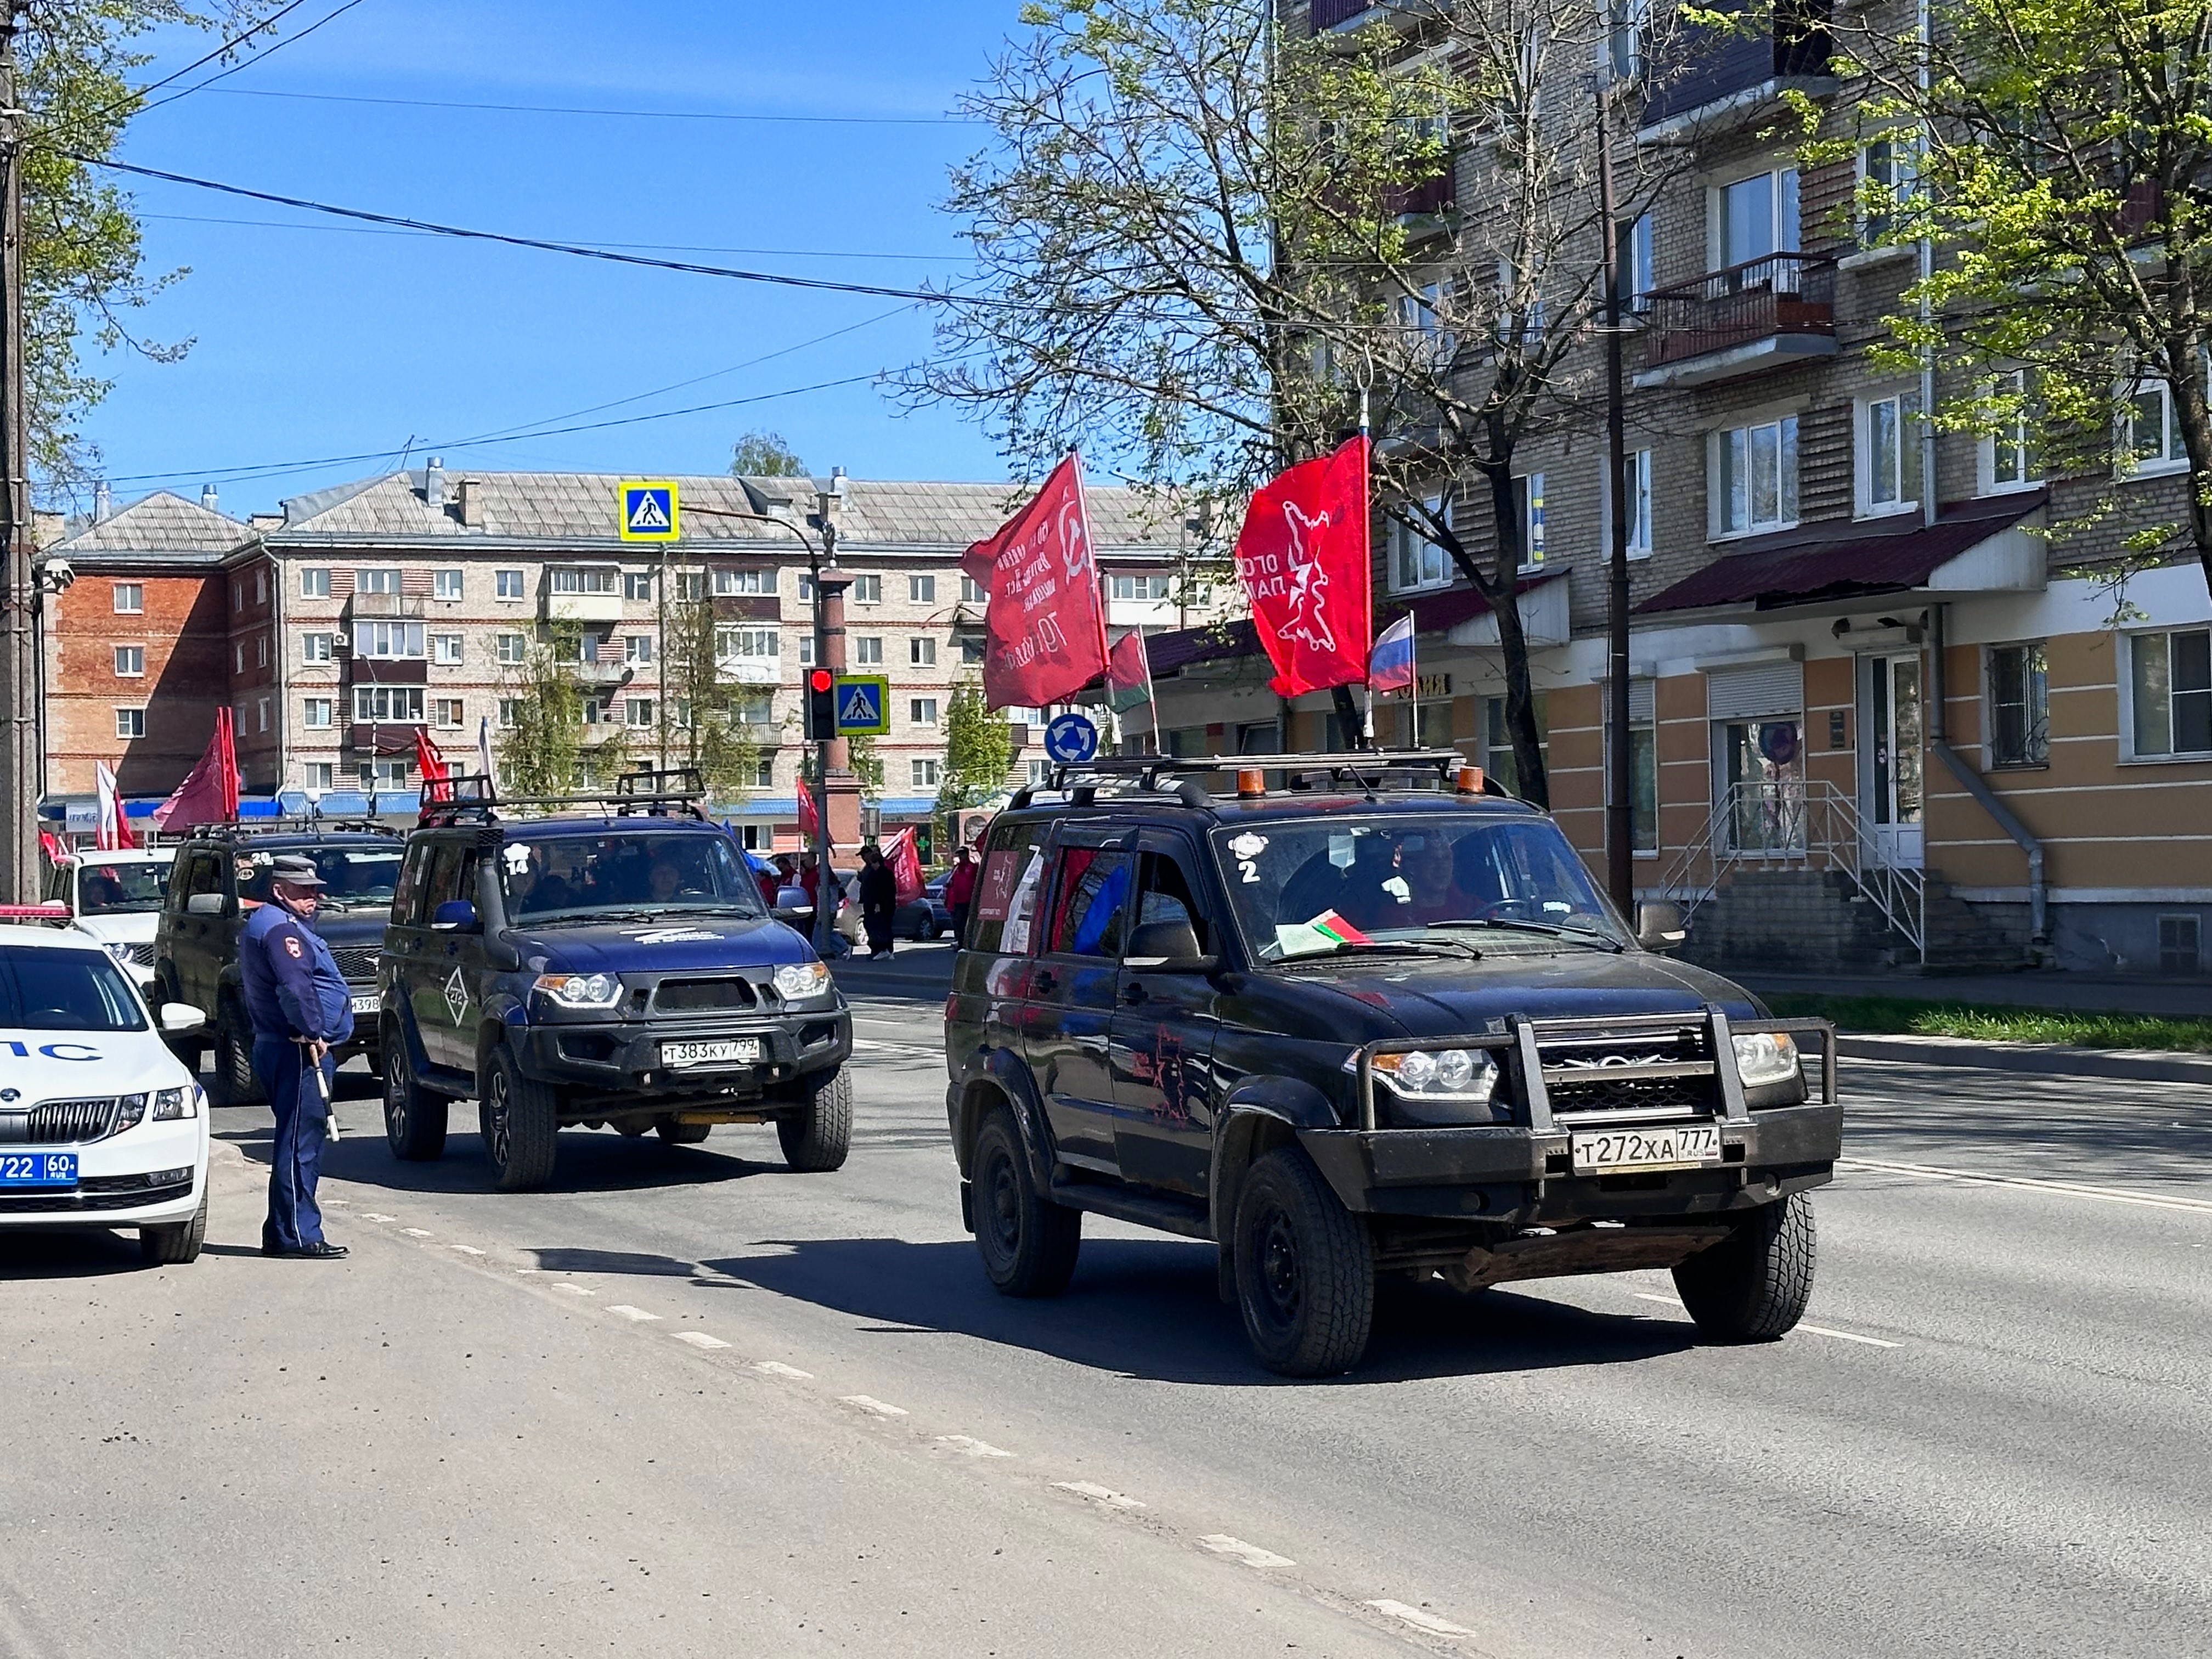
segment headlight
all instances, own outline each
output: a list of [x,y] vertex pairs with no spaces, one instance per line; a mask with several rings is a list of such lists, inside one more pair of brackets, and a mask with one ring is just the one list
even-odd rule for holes
[[611,1007],[620,1000],[624,988],[616,976],[598,973],[588,975],[542,975],[535,981],[535,988],[556,1004],[564,1007],[600,1009]]
[[775,971],[774,982],[780,994],[788,1000],[804,1000],[823,994],[830,988],[830,975],[825,965],[818,961],[782,965]]
[[1800,1061],[1796,1046],[1790,1036],[1777,1034],[1758,1033],[1733,1035],[1733,1045],[1742,1084],[1749,1088],[1788,1081],[1798,1075]]
[[198,1116],[200,1091],[198,1085],[159,1091],[152,1097],[152,1120],[156,1121],[190,1119]]
[[1488,1051],[1451,1048],[1439,1051],[1418,1051],[1377,1054],[1372,1061],[1375,1076],[1399,1095],[1410,1098],[1489,1103],[1496,1085],[1498,1068]]
[[111,1133],[119,1133],[136,1127],[144,1117],[149,1098],[146,1094],[141,1093],[124,1097],[119,1099]]
[[105,950],[119,963],[126,967],[131,965],[131,948],[127,942],[110,940],[103,942]]

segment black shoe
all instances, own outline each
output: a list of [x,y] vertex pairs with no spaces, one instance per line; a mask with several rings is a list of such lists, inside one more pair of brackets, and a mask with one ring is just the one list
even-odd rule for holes
[[261,1253],[267,1256],[292,1259],[318,1259],[332,1260],[344,1258],[349,1255],[348,1248],[323,1240],[318,1240],[305,1243],[297,1248],[288,1248],[264,1246]]

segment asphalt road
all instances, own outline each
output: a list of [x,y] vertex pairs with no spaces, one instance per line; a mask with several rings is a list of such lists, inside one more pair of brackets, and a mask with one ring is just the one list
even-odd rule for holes
[[2212,1605],[2212,1089],[1847,1063],[1850,1168],[1817,1199],[1822,1261],[1808,1324],[1778,1346],[1701,1348],[1658,1273],[1400,1297],[1387,1304],[1367,1364],[1347,1380],[1292,1384],[1257,1370],[1214,1286],[1210,1249],[1089,1218],[1081,1267],[1064,1298],[1017,1304],[989,1291],[959,1225],[932,999],[863,1004],[856,1150],[837,1176],[784,1172],[769,1129],[724,1128],[698,1149],[571,1132],[550,1192],[489,1194],[467,1108],[442,1163],[402,1166],[385,1152],[373,1098],[349,1102],[325,1189],[346,1264],[268,1263],[253,1254],[265,1116],[228,1111],[210,1255],[191,1268],[137,1269],[133,1247],[103,1237],[2,1241],[0,1655],[194,1652],[1236,1655],[1442,1651],[1515,1656],[2173,1655],[2203,1650]]

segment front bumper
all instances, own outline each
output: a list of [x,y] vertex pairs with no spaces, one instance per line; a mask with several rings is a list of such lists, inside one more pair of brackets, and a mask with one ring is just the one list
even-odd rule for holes
[[[147,1124],[78,1149],[78,1186],[64,1189],[0,1189],[0,1228],[124,1227],[185,1221],[195,1212],[206,1183],[209,1160],[205,1117]],[[150,1176],[182,1168],[190,1171],[187,1180],[151,1183]]]
[[[567,1090],[671,1103],[698,1098],[759,1095],[775,1085],[835,1068],[849,1058],[852,1048],[851,1015],[842,1002],[815,1012],[787,1011],[774,1015],[676,1021],[556,1021],[531,1026],[518,1054],[528,1076]],[[661,1043],[726,1040],[751,1038],[760,1042],[759,1061],[672,1068],[661,1063]]]

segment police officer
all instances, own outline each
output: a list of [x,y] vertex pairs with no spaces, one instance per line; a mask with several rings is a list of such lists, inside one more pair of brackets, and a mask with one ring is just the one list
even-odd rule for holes
[[324,939],[310,927],[324,884],[312,859],[296,854],[275,857],[269,883],[270,900],[255,911],[243,931],[240,948],[240,975],[253,1033],[252,1065],[274,1111],[276,1124],[268,1211],[261,1245],[264,1255],[311,1259],[342,1259],[348,1250],[324,1239],[315,1194],[333,1065],[329,1052],[352,1035],[353,1022],[348,988]]

